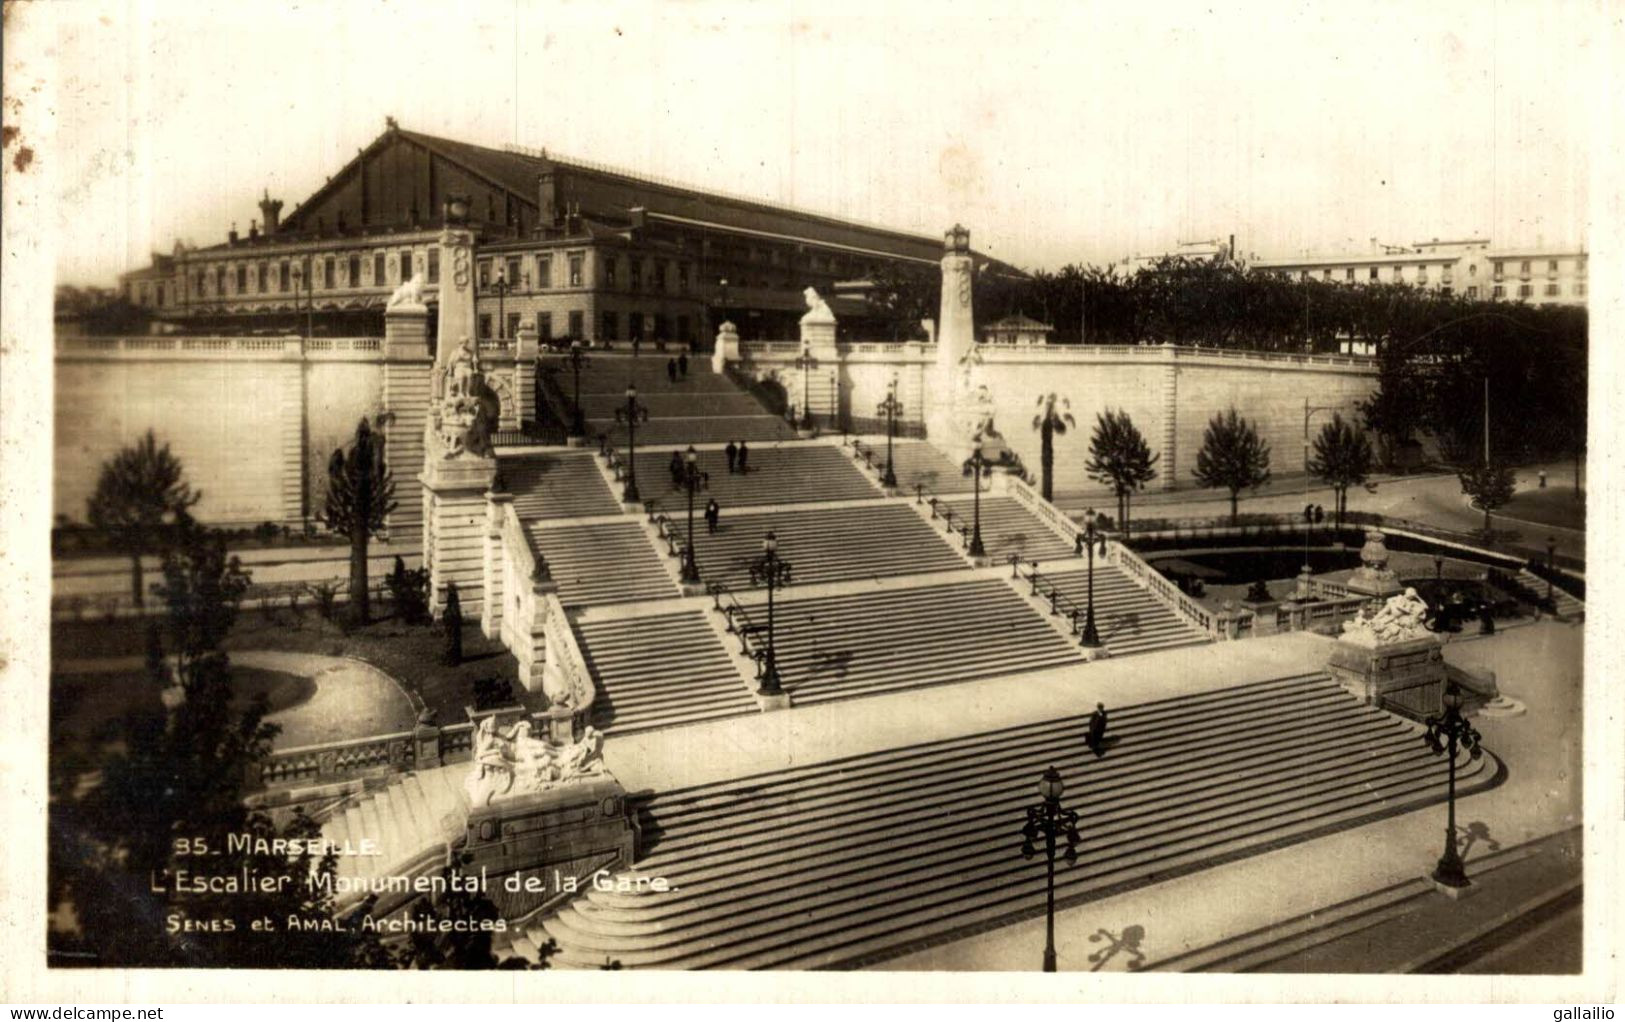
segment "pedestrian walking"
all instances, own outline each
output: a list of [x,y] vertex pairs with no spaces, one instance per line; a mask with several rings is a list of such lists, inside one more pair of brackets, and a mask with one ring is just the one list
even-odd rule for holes
[[680,377],[686,379],[688,371],[688,359],[686,351],[678,355],[677,364]]
[[641,340],[638,336],[633,336],[631,340],[632,351],[634,358],[638,358]]
[[708,529],[708,533],[713,534],[717,531],[720,517],[720,506],[715,498],[711,498],[708,502],[704,514]]
[[738,446],[731,440],[724,449],[729,474],[735,474],[738,455]]
[[737,457],[738,470],[739,474],[746,474],[748,470],[747,468],[748,450],[746,443],[741,441],[738,448]]
[[1314,506],[1311,504],[1306,504],[1303,514],[1306,524],[1312,525],[1314,521]]
[[1547,486],[1547,474],[1546,470],[1542,469],[1538,471],[1539,489],[1545,489]]
[[681,488],[684,484],[684,461],[682,455],[679,451],[674,451],[669,466],[674,488]]
[[678,372],[677,364],[674,359],[668,359],[667,370],[668,378],[671,383],[675,384]]
[[1097,702],[1096,708],[1090,716],[1088,725],[1087,742],[1090,749],[1098,757],[1103,756],[1105,749],[1104,740],[1108,722],[1108,716],[1103,704]]
[[1321,524],[1325,518],[1323,506],[1316,504],[1314,507],[1313,515],[1315,524]]

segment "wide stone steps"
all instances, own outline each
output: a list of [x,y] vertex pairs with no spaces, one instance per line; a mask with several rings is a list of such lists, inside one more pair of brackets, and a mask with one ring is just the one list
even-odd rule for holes
[[[921,484],[930,492],[944,496],[961,493],[968,494],[972,491],[972,480],[944,454],[927,441],[895,441],[893,451],[893,470],[900,488],[907,493],[913,493],[917,484]],[[875,464],[883,470],[885,453],[884,437],[869,442],[876,452]]]
[[525,521],[615,514],[621,510],[618,495],[613,493],[589,452],[568,454],[540,454],[500,458],[499,465],[519,519]]
[[[846,968],[878,961],[906,950],[1029,917],[1044,908],[1044,859],[1023,860],[1018,851],[1024,807],[1036,801],[1035,780],[1046,766],[1057,765],[1068,783],[1067,805],[1081,813],[1079,863],[1057,866],[1057,900],[1072,904],[1425,804],[1442,796],[1447,765],[1426,748],[1413,726],[1354,702],[1323,676],[1289,678],[1113,710],[1111,735],[1119,742],[1100,760],[1083,750],[1084,716],[1001,730],[657,795],[641,808],[650,845],[636,872],[668,878],[677,891],[643,895],[591,892],[531,930],[532,941],[555,938],[563,950],[555,965],[593,967],[609,959],[627,967]],[[1487,757],[1462,763],[1457,785],[1470,792],[1494,781],[1497,766]]]
[[617,734],[757,712],[757,706],[727,653],[699,610],[654,616],[578,623],[574,625],[599,693],[594,705],[594,725]]
[[462,775],[458,771],[433,770],[397,775],[387,787],[357,799],[323,824],[322,838],[357,849],[364,838],[374,842],[380,854],[373,856],[340,855],[336,860],[337,876],[368,878],[412,875],[423,858],[461,832],[461,821],[467,809],[463,794],[452,786]]
[[701,578],[708,582],[719,581],[738,588],[749,587],[749,565],[762,555],[762,540],[770,529],[777,537],[779,555],[792,563],[796,585],[964,569],[964,559],[907,505],[891,501],[880,504],[761,513],[721,514],[717,533],[707,532],[702,516],[705,493],[696,494],[695,547]]
[[[640,452],[646,445],[683,447],[689,444],[722,443],[743,441],[749,444],[769,443],[795,439],[794,430],[780,418],[762,413],[751,415],[703,418],[671,418],[655,419],[637,426],[636,441]],[[627,429],[611,419],[594,419],[587,422],[587,432],[590,437],[606,435],[617,448],[624,450],[627,445]]]
[[[1184,620],[1152,594],[1138,586],[1127,574],[1116,567],[1097,562],[1094,569],[1094,601],[1097,632],[1110,655],[1123,655],[1157,649],[1210,642],[1206,634]],[[1080,608],[1087,608],[1089,570],[1086,566],[1056,571],[1041,571],[1041,578],[1051,584]]]
[[651,540],[636,520],[575,526],[538,527],[533,523],[525,523],[533,548],[545,558],[552,579],[557,583],[559,599],[566,607],[620,603],[680,596],[680,591],[666,571]]
[[[771,416],[770,412],[750,394],[741,391],[697,390],[680,381],[676,386],[660,391],[639,390],[638,400],[647,410],[651,420],[751,416]],[[622,392],[593,394],[583,393],[582,402],[586,418],[596,420],[613,420],[618,410],[625,408],[624,387]]]
[[[1550,590],[1558,617],[1574,621],[1584,616],[1585,604],[1556,585],[1551,585]],[[1548,582],[1526,569],[1520,569],[1517,575],[1518,580],[1536,594],[1543,595],[1548,591]]]
[[[775,616],[777,661],[784,688],[800,704],[1081,664],[1079,653],[999,578],[952,584],[801,599],[778,597]],[[752,623],[765,624],[765,607],[750,607]]]
[[[713,392],[740,393],[740,389],[729,377],[711,372],[707,356],[690,356],[688,376],[672,384],[667,375],[667,360],[676,355],[665,353],[645,353],[637,358],[589,353],[590,362],[581,371],[581,391],[583,403],[596,396],[623,396],[629,382],[637,387],[640,395],[666,392],[699,393]],[[560,391],[569,397],[573,392],[574,380],[568,359],[558,359]]]
[[[876,498],[883,496],[837,448],[824,443],[789,443],[749,447],[748,474],[729,473],[724,450],[698,451],[697,464],[709,477],[706,499],[716,498],[725,517],[732,509],[765,505]],[[669,513],[686,512],[687,492],[673,486],[669,465],[674,447],[643,449],[641,438],[636,467],[641,496]],[[704,506],[696,494],[697,508]]]
[[[980,502],[980,522],[984,548],[988,556],[996,560],[1007,559],[1013,552],[1025,560],[1041,560],[1074,555],[1074,543],[1063,538],[1014,497],[984,495]],[[972,497],[955,497],[942,502],[954,510],[956,526],[971,528],[975,519],[975,503]]]

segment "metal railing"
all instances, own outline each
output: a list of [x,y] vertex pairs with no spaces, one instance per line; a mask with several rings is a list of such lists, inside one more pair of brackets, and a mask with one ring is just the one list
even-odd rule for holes
[[706,585],[706,591],[713,599],[713,609],[724,614],[726,621],[726,632],[739,638],[741,645],[740,654],[754,661],[756,668],[756,679],[759,683],[764,677],[767,650],[766,646],[755,641],[760,636],[765,635],[767,627],[751,620],[746,607],[740,603],[730,587],[722,582],[711,582]]

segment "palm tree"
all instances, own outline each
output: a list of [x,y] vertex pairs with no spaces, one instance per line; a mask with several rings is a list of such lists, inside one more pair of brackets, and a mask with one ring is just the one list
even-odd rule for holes
[[1365,482],[1373,461],[1372,447],[1364,432],[1341,419],[1341,415],[1335,414],[1332,421],[1323,425],[1314,443],[1314,456],[1309,464],[1309,471],[1332,487],[1335,495],[1334,521],[1340,528],[1346,509],[1347,491],[1353,485],[1359,485]]
[[149,429],[144,437],[103,464],[95,492],[88,501],[87,516],[90,524],[103,532],[120,549],[132,559],[132,599],[137,609],[144,606],[141,556],[159,551],[174,526],[203,495],[186,484],[181,463],[170,451],[168,443],[158,447],[153,431]]
[[1039,397],[1037,403],[1039,411],[1033,420],[1032,428],[1040,432],[1041,440],[1041,488],[1043,497],[1047,502],[1053,499],[1053,438],[1058,435],[1064,435],[1068,428],[1076,425],[1074,417],[1069,412],[1070,402],[1052,392]]

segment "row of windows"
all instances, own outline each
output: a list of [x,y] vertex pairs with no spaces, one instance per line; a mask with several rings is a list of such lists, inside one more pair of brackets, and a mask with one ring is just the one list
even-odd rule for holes
[[[607,310],[601,313],[599,340],[676,340],[688,343],[693,340],[693,321],[689,315],[679,315],[673,318],[658,313],[649,315],[639,312],[627,313],[625,337],[621,333],[621,317],[619,313]],[[478,331],[480,339],[491,339],[498,336],[492,332],[499,325],[503,328],[502,338],[515,338],[523,325],[522,313],[514,312],[505,314],[505,321],[499,324],[490,313],[478,316]],[[540,343],[545,343],[555,339],[553,313],[544,311],[536,314],[535,323]],[[572,339],[585,339],[585,317],[581,310],[572,310],[567,313],[567,332],[564,337]],[[671,331],[675,326],[675,339]]]
[[[534,278],[526,269],[527,260],[520,256],[510,256],[500,260],[484,259],[478,263],[478,282],[482,291],[502,286],[512,290],[544,290],[560,286],[579,289],[584,283],[584,256],[580,253],[569,253],[565,260],[566,273],[562,285],[554,279],[552,253],[534,256]],[[656,260],[647,270],[644,259],[634,257],[626,260],[625,286],[632,291],[642,291],[647,281],[657,293],[669,292],[672,280],[670,263]],[[622,258],[607,254],[600,257],[601,286],[607,289],[620,288],[622,280]],[[677,263],[675,281],[678,293],[688,293],[692,274],[688,263]]]
[[[1429,283],[1429,263],[1416,264],[1414,282],[1424,284]],[[1439,266],[1441,273],[1440,279],[1446,286],[1453,282],[1453,264],[1446,263]],[[1389,279],[1396,283],[1403,282],[1405,267],[1400,264],[1390,268]],[[1357,279],[1357,268],[1345,267],[1342,271],[1342,280],[1354,283]],[[1373,283],[1381,281],[1378,266],[1367,267],[1366,280]],[[1559,273],[1560,260],[1548,260],[1548,275],[1554,277]],[[1500,280],[1504,278],[1504,261],[1494,261],[1495,279]],[[1531,272],[1531,262],[1526,260],[1521,262],[1520,274],[1527,278]],[[1327,268],[1321,271],[1323,280],[1330,281],[1334,279],[1335,269]],[[1468,267],[1468,275],[1475,278],[1477,271],[1477,263],[1471,263]],[[1309,280],[1312,271],[1305,269],[1299,271],[1300,279]],[[1580,259],[1576,264],[1576,271],[1583,274],[1586,262]]]
[[[357,254],[341,257],[330,256],[298,262],[283,260],[279,263],[260,262],[251,267],[245,264],[236,266],[233,273],[223,266],[215,268],[212,274],[206,270],[197,270],[194,294],[199,297],[278,293],[307,287],[304,278],[307,271],[314,276],[313,288],[327,289],[389,286],[388,270],[392,264],[396,270],[395,283],[412,277],[414,261],[412,249],[402,249],[396,254],[374,253],[371,258],[371,282],[363,280],[364,256]],[[439,278],[439,249],[431,247],[427,253],[426,268],[428,283],[437,283]]]

